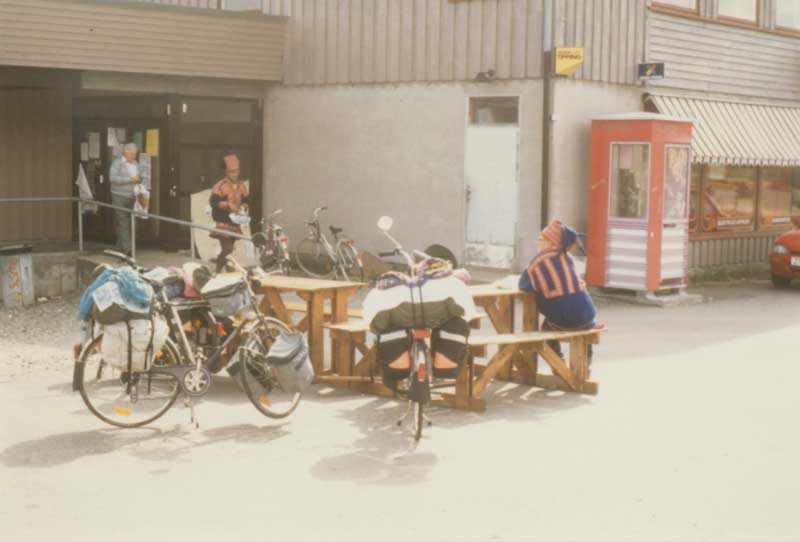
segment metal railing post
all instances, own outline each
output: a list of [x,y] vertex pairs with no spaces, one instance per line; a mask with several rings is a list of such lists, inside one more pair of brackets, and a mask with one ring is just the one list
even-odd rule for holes
[[130,237],[131,245],[131,258],[136,259],[136,230],[135,213],[131,211],[130,215],[131,227],[131,233]]
[[82,253],[84,252],[83,234],[83,203],[79,198],[77,207],[78,211],[78,226],[79,248],[79,252]]
[[190,231],[190,248],[191,258],[192,262],[194,262],[196,258],[195,257],[195,232],[193,227],[189,227]]

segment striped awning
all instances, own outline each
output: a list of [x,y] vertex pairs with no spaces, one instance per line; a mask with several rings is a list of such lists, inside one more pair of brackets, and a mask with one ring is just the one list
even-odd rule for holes
[[693,161],[701,163],[735,165],[800,166],[800,107],[796,107],[710,99],[695,97],[650,94],[646,99],[661,113],[695,120],[692,143]]

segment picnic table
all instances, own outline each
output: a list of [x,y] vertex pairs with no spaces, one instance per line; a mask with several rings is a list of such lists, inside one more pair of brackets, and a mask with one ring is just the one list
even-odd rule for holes
[[[348,303],[350,298],[363,284],[358,282],[338,281],[322,279],[276,275],[265,275],[255,278],[256,285],[255,292],[264,295],[260,308],[264,314],[271,315],[300,331],[305,331],[308,337],[310,356],[316,374],[321,375],[324,371],[324,327],[326,319],[325,300],[331,300],[329,320],[332,323],[342,323],[348,321]],[[305,315],[298,323],[294,323],[286,302],[281,296],[294,293],[306,303]],[[334,340],[332,350],[334,361],[348,355],[347,345]]]
[[[520,331],[524,332],[535,331],[539,330],[539,314],[535,294],[520,290],[516,285],[516,275],[513,288],[500,287],[495,283],[483,284],[470,286],[469,290],[477,306],[485,311],[494,329],[497,334],[513,334]],[[514,362],[508,365],[496,378],[521,384],[524,380],[523,374],[515,369],[520,367],[523,363],[520,352],[514,354]],[[521,305],[522,311],[521,330],[517,330],[516,319],[517,301]],[[475,348],[474,353],[476,357],[485,356],[485,351]],[[537,353],[531,353],[531,360],[535,365],[537,357]]]

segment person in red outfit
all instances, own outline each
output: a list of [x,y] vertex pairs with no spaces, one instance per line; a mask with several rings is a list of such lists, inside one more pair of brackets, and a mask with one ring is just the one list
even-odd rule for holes
[[[229,154],[224,157],[225,168],[226,172],[225,177],[216,183],[211,191],[210,204],[212,211],[212,217],[216,223],[216,228],[242,234],[241,227],[232,220],[230,215],[248,207],[249,195],[246,185],[240,181],[240,161],[237,155]],[[227,256],[233,253],[236,238],[221,233],[213,232],[209,235],[219,240],[221,248],[216,264],[216,272],[224,270]]]

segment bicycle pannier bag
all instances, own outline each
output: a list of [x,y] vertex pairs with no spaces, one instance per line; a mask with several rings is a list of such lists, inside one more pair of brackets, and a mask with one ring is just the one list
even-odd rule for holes
[[459,317],[450,320],[433,332],[431,340],[431,349],[433,357],[433,375],[437,378],[456,378],[466,358],[467,350],[467,344],[470,331],[468,323]]
[[282,390],[288,393],[302,393],[312,384],[315,376],[313,367],[310,360],[308,346],[305,336],[301,333],[281,333],[271,347],[267,356],[268,363],[273,367],[275,376]]
[[143,372],[149,370],[155,353],[161,352],[169,333],[167,321],[159,315],[154,317],[152,321],[148,319],[137,319],[104,326],[102,344],[103,360],[118,370],[128,371],[128,362],[129,342],[132,362],[131,368],[133,372]]
[[207,283],[201,292],[209,301],[212,313],[217,317],[231,317],[248,304],[248,295],[247,290],[241,275],[236,274],[232,275],[221,275],[214,278]]
[[377,346],[378,358],[380,362],[384,383],[390,386],[400,380],[408,378],[411,364],[410,354],[411,340],[407,331],[403,329],[387,332],[377,335]]
[[108,325],[122,323],[125,321],[139,319],[149,319],[150,315],[150,309],[139,307],[125,300],[119,290],[119,286],[114,282],[108,281],[93,292],[92,297],[93,304],[92,309],[92,318],[98,323],[102,325]]

